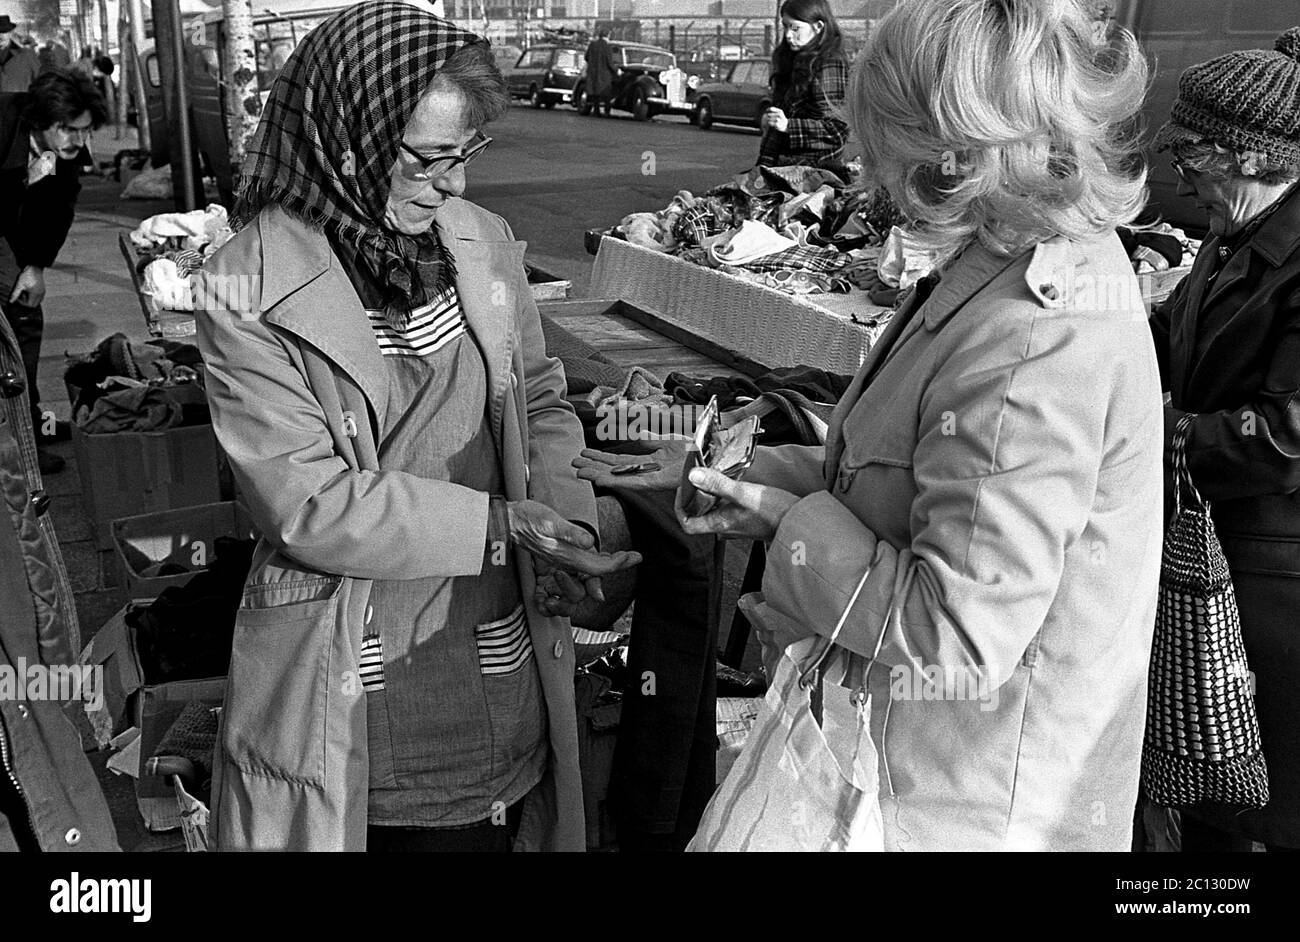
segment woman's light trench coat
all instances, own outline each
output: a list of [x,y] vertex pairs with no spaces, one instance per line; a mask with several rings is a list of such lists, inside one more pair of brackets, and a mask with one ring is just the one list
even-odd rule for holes
[[906,302],[831,417],[826,447],[763,448],[745,480],[781,487],[803,497],[784,517],[770,548],[762,593],[741,600],[756,625],[788,637],[830,633],[864,574],[870,572],[846,622],[839,643],[859,656],[879,655],[868,677],[873,703],[870,729],[881,759],[882,809],[888,850],[1129,850],[1137,792],[1162,537],[1162,409],[1157,367],[1137,282],[1116,236],[1083,245],[1055,237],[1012,262],[975,245],[953,264],[923,306]]
[[[488,494],[400,472],[378,472],[377,430],[386,426],[387,369],[360,301],[325,238],[274,207],[265,211],[209,261],[198,281],[198,340],[206,363],[213,422],[248,508],[262,533],[236,622],[229,683],[214,770],[212,825],[218,849],[362,850],[365,846],[368,782],[366,706],[357,670],[372,580],[477,574],[485,562]],[[546,356],[540,321],[522,268],[525,244],[514,240],[505,221],[466,201],[452,198],[438,210],[437,230],[456,262],[458,290],[470,333],[482,352],[488,381],[491,426],[500,451],[507,498],[539,500],[570,520],[597,526],[593,493],[569,465],[583,445],[581,429],[566,401],[562,365]],[[527,802],[517,848],[583,850],[585,845],[573,688],[574,656],[569,620],[541,616],[532,605],[532,559],[523,551],[514,551],[549,718],[552,768]]]

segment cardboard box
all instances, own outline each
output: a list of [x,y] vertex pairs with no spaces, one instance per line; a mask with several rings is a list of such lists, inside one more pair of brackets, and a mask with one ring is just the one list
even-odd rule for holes
[[117,519],[176,508],[221,501],[218,468],[218,448],[211,424],[205,424],[144,433],[87,434],[74,425],[73,441],[86,507],[92,520],[97,547],[102,550],[113,549],[112,522]]
[[[185,584],[191,577],[207,568],[215,554],[216,540],[222,537],[255,538],[256,529],[244,508],[235,502],[221,502],[117,519],[112,524],[113,550],[129,599],[136,601],[154,599],[166,588]],[[169,576],[145,576],[144,571],[161,563],[183,566],[187,571]]]
[[134,725],[140,729],[136,790],[137,804],[146,828],[152,831],[167,831],[180,828],[182,823],[174,787],[164,776],[146,774],[147,762],[171,725],[188,703],[197,700],[219,708],[224,700],[226,677],[174,681],[160,684],[146,684],[132,628],[126,623],[126,616],[135,606],[129,602],[98,631],[82,653],[80,663],[103,666],[104,694],[101,710],[92,712],[87,705],[88,720],[102,749],[110,738]]

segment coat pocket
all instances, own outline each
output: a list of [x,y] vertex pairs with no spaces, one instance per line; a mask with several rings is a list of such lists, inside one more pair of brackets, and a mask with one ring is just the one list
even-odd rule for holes
[[[270,596],[255,587],[246,590],[243,606],[236,617],[223,729],[223,744],[230,760],[245,772],[321,787],[325,785],[326,768],[325,753],[331,661],[334,634],[338,630],[339,578],[326,577],[278,585]],[[266,606],[267,601],[283,601],[291,597],[294,601]]]

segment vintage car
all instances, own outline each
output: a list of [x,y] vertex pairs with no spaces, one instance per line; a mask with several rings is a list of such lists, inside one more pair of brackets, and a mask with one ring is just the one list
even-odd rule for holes
[[584,50],[571,45],[551,44],[539,44],[529,47],[520,54],[516,63],[504,73],[512,97],[526,99],[536,108],[553,108],[557,102],[571,102],[574,89],[585,71]]
[[[614,81],[613,108],[629,112],[640,122],[661,114],[680,114],[690,116],[693,112],[693,91],[688,86],[686,73],[677,67],[676,57],[667,50],[649,45],[617,41],[610,41],[619,65]],[[591,114],[592,106],[586,95],[585,74],[573,90],[572,103],[583,115]]]
[[769,86],[770,62],[769,58],[747,58],[731,63],[723,79],[715,82],[705,82],[696,89],[691,121],[703,130],[707,130],[716,122],[737,124],[758,127],[761,116],[771,103],[771,95]]

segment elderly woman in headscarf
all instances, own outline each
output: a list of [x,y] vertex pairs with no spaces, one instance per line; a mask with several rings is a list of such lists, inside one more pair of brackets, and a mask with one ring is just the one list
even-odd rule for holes
[[1261,810],[1204,807],[1182,818],[1185,850],[1250,850],[1254,840],[1274,849],[1300,850],[1300,635],[1296,621],[1300,608],[1300,167],[1300,25],[1279,36],[1273,50],[1240,50],[1192,67],[1183,73],[1170,120],[1157,135],[1157,148],[1169,151],[1180,179],[1179,194],[1194,199],[1207,215],[1210,231],[1189,274],[1150,319],[1165,388],[1172,396],[1164,414],[1167,463],[1177,423],[1191,415],[1185,453],[1192,482],[1210,505],[1235,590],[1249,669],[1253,672],[1260,738],[1269,773],[1269,803]]
[[522,265],[524,250],[503,220],[462,199],[467,164],[489,145],[481,128],[507,108],[507,90],[484,41],[404,3],[374,1],[339,12],[302,41],[278,78],[250,149],[234,218],[241,231],[210,261],[199,283],[198,339],[205,358],[214,426],[261,535],[238,615],[213,788],[214,827],[219,848],[486,850],[585,848],[573,691],[574,652],[567,613],[586,595],[600,596],[599,577],[637,562],[635,555],[598,552],[594,495],[568,465],[583,443],[580,427],[565,399],[562,367],[548,356]]

